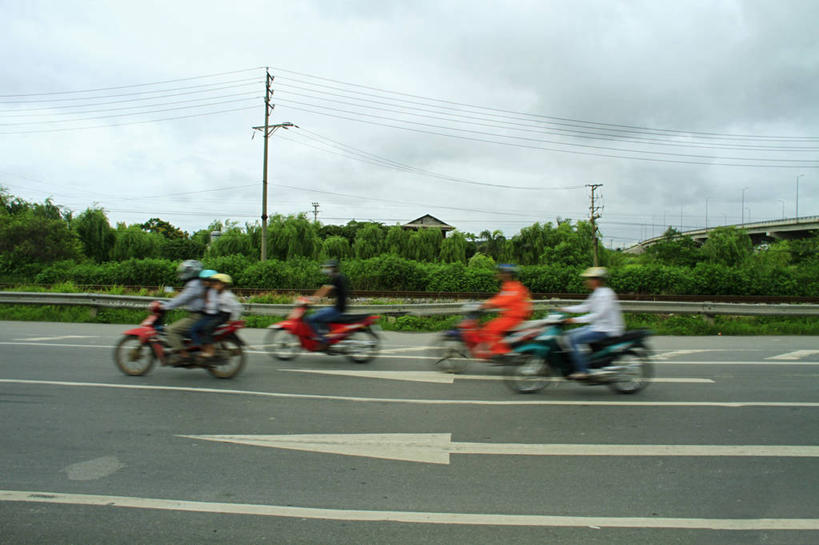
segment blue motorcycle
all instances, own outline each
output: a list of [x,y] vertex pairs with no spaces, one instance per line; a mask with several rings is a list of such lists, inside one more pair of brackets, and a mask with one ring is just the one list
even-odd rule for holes
[[[574,370],[570,354],[571,348],[565,333],[565,314],[552,312],[544,321],[549,324],[538,337],[513,348],[518,355],[513,364],[504,368],[504,381],[513,390],[519,393],[533,393],[568,377]],[[578,382],[587,385],[608,385],[613,391],[623,394],[634,394],[645,388],[655,373],[650,358],[652,352],[646,341],[653,333],[646,329],[626,331],[622,336],[608,338],[589,345],[589,368],[596,371],[588,378]]]

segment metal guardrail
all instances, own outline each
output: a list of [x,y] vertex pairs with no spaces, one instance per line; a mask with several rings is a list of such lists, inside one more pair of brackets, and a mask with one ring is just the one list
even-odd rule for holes
[[[620,301],[622,311],[630,313],[681,314],[759,316],[819,316],[819,304],[774,304],[738,303],[659,301]],[[146,309],[150,301],[167,299],[151,297],[96,294],[69,294],[34,292],[0,292],[0,304],[61,305],[75,305],[96,308],[117,308]],[[452,303],[400,304],[380,305],[350,305],[350,311],[356,313],[368,313],[386,315],[449,315],[461,313],[462,302]],[[293,304],[274,304],[244,303],[245,314],[269,316],[282,316],[288,314],[293,308]],[[578,303],[576,299],[549,299],[532,302],[536,310],[546,310]]]

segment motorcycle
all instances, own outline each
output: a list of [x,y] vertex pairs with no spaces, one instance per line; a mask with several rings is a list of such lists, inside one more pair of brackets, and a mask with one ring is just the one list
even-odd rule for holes
[[304,318],[311,304],[309,298],[299,297],[295,306],[285,320],[269,326],[265,338],[264,348],[274,358],[285,361],[293,359],[303,350],[310,352],[324,352],[328,354],[343,354],[356,363],[362,364],[370,361],[377,355],[381,341],[372,326],[380,316],[362,314],[358,315],[350,314],[341,315],[329,324],[329,332],[326,336],[327,342],[325,347],[316,338],[312,329]]
[[[504,365],[514,363],[517,356],[517,352],[511,352],[499,360],[493,359],[493,355],[484,341],[479,320],[484,311],[479,303],[467,303],[462,308],[464,317],[453,329],[443,332],[434,343],[429,354],[433,359],[433,365],[441,371],[451,373],[460,373],[464,371],[471,359],[493,362]],[[517,346],[532,340],[540,334],[547,323],[542,320],[532,320],[523,322],[507,333],[504,338],[504,342],[513,349]]]
[[[616,392],[623,394],[634,394],[645,388],[654,374],[653,365],[650,360],[651,351],[646,341],[653,333],[646,329],[626,331],[623,335],[589,344],[589,368],[597,371],[579,383],[586,385],[606,385]],[[566,378],[575,371],[571,358],[571,348],[565,333],[565,315],[561,313],[552,313],[544,320],[550,324],[539,336],[515,349],[519,356],[515,364],[505,368],[505,383],[514,391],[521,393],[533,393],[541,390],[550,384],[555,384],[561,377]]]
[[244,327],[244,321],[229,321],[217,327],[213,334],[215,351],[213,357],[205,359],[197,356],[201,348],[192,344],[189,338],[184,339],[185,348],[192,356],[186,359],[177,360],[177,356],[170,353],[163,322],[164,312],[161,308],[159,302],[155,300],[149,307],[151,314],[144,319],[138,327],[127,330],[116,346],[114,352],[114,360],[118,368],[126,375],[139,376],[147,374],[158,359],[162,365],[186,368],[203,368],[214,377],[225,379],[233,378],[245,367],[246,355],[243,348],[245,343],[238,336],[237,331]]

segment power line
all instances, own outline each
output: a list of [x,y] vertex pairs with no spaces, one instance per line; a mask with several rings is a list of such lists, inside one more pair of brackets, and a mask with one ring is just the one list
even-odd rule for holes
[[[663,146],[694,148],[763,151],[817,151],[819,147],[772,146],[734,144],[728,145],[703,144],[654,138],[640,138],[644,133],[603,128],[592,131],[593,127],[580,126],[583,130],[552,127],[556,125],[579,127],[576,125],[558,124],[518,117],[481,112],[481,116],[459,114],[465,110],[455,109],[411,101],[397,104],[301,87],[279,83],[275,84],[279,95],[282,93],[357,107],[427,118],[431,118],[482,126],[569,137],[586,139],[645,143]],[[291,87],[325,95],[350,99],[356,101],[400,108],[411,111],[402,111],[335,100],[309,94],[290,91],[286,87]],[[419,111],[435,114],[437,117],[414,113]],[[417,108],[415,105],[429,106],[436,109]],[[488,121],[493,123],[474,123],[474,121]],[[385,100],[396,100],[387,96]],[[441,119],[440,115],[451,116]],[[523,124],[516,121],[528,121]]]
[[484,110],[493,111],[508,114],[520,115],[549,120],[623,129],[632,129],[647,132],[674,133],[684,136],[698,135],[703,136],[712,136],[742,139],[807,140],[819,140],[819,136],[815,137],[806,137],[738,134],[713,132],[708,132],[673,129],[655,128],[625,124],[606,123],[546,115],[526,113],[459,102],[394,91],[327,78],[281,68],[270,67],[274,70],[338,84],[401,96]]
[[[298,106],[289,105],[285,103],[285,108],[361,123],[400,129],[412,132],[442,136],[463,140],[488,143],[526,149],[532,149],[588,156],[679,164],[689,164],[715,166],[748,167],[757,168],[795,168],[810,169],[819,168],[819,165],[800,164],[796,165],[771,164],[727,163],[711,161],[697,161],[666,159],[651,157],[644,157],[580,151],[572,149],[564,149],[500,141],[460,135],[456,135],[386,123],[361,119],[332,113],[318,111]],[[367,114],[352,112],[357,115],[364,115],[368,117],[378,117]],[[383,118],[391,121],[400,122],[405,121],[388,118]],[[755,159],[739,158],[736,160],[751,161]],[[635,153],[642,153],[636,150],[623,150]],[[703,156],[707,158],[718,159],[727,159],[722,158]],[[458,130],[445,127],[435,127],[451,130]],[[416,122],[405,122],[420,125],[424,125]],[[320,106],[309,105],[315,107],[324,108]],[[277,100],[277,104],[282,102]],[[501,136],[495,134],[491,136]],[[587,148],[592,146],[582,146]]]
[[263,69],[262,67],[251,68],[203,75],[152,82],[102,88],[67,91],[44,92],[38,93],[0,95],[0,98],[22,97],[31,96],[45,96],[71,94],[85,93],[132,88],[180,82],[234,74]]

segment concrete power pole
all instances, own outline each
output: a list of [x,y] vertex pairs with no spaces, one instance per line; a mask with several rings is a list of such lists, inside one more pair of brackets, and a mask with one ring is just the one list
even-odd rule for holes
[[314,219],[314,223],[317,223],[318,211],[319,207],[319,203],[317,202],[312,202],[312,205],[314,209],[313,211]]
[[586,186],[591,188],[590,220],[593,230],[592,234],[593,236],[593,266],[599,266],[598,253],[598,246],[597,227],[596,220],[600,218],[601,216],[599,212],[601,208],[595,205],[595,191],[604,184],[586,184]]
[[264,139],[263,164],[263,183],[262,206],[261,259],[263,262],[267,257],[267,221],[268,217],[267,210],[268,174],[268,144],[269,138],[277,129],[282,128],[299,127],[290,122],[271,125],[269,123],[270,112],[275,106],[270,103],[270,98],[272,94],[271,85],[274,79],[269,73],[269,69],[266,69],[265,92],[265,122],[263,126],[252,127],[253,129],[263,131]]

